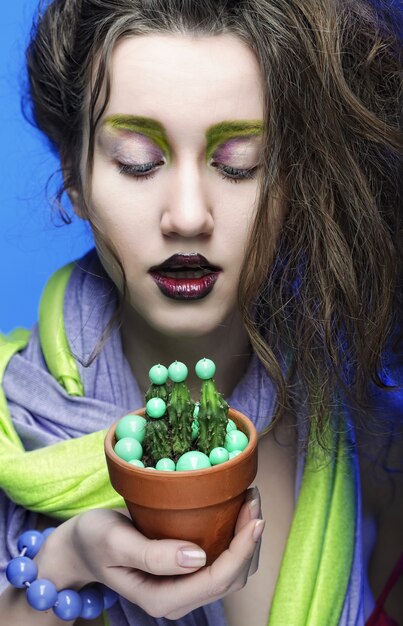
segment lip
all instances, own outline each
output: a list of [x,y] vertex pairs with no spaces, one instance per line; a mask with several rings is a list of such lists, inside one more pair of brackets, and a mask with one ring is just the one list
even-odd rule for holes
[[170,269],[181,268],[188,268],[192,266],[199,269],[208,268],[214,271],[221,271],[221,267],[211,264],[204,256],[199,253],[176,253],[161,263],[160,265],[151,267],[150,272],[157,271],[169,271]]
[[206,297],[212,290],[222,270],[220,267],[212,264],[202,255],[198,253],[177,253],[168,258],[159,265],[150,268],[149,273],[159,289],[165,296],[172,299],[185,301],[202,299]]

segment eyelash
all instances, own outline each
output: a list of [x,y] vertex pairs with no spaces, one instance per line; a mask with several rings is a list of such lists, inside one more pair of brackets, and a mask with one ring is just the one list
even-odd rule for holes
[[239,183],[243,180],[249,180],[254,178],[258,168],[258,165],[250,169],[241,169],[233,168],[229,166],[224,166],[218,167],[218,165],[213,163],[212,165],[220,172],[222,179],[226,180],[232,183]]
[[[151,178],[155,175],[157,167],[163,165],[164,161],[159,161],[138,165],[118,164],[118,170],[120,174],[131,176],[139,180],[146,180]],[[223,166],[219,167],[218,164],[213,163],[212,166],[216,168],[220,173],[222,179],[236,184],[244,180],[254,179],[258,166],[256,166],[250,169],[239,169],[228,166]]]
[[118,170],[120,174],[127,175],[131,176],[140,180],[146,180],[150,178],[155,174],[156,170],[155,168],[164,164],[163,160],[156,162],[152,162],[144,164],[138,165],[118,164]]

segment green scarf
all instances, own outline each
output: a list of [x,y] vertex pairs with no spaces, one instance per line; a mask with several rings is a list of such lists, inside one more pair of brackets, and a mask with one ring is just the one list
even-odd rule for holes
[[267,626],[338,626],[348,587],[353,558],[355,539],[356,501],[354,470],[352,458],[348,452],[345,437],[342,433],[335,434],[328,431],[327,445],[332,445],[334,452],[330,461],[318,446],[311,445],[308,451],[302,482],[296,509],[283,558]]
[[[98,431],[78,438],[62,441],[48,447],[26,452],[13,426],[1,385],[6,367],[11,357],[27,345],[30,333],[23,329],[16,329],[7,337],[0,335],[0,484],[11,500],[30,510],[64,520],[92,508],[117,508],[125,506],[123,499],[115,492],[110,483],[104,455],[103,444],[106,430]],[[63,320],[63,301],[64,291],[72,271],[73,263],[55,273],[46,286],[41,300],[39,316],[40,339],[48,369],[71,396],[83,396],[84,392],[76,364],[69,351]]]

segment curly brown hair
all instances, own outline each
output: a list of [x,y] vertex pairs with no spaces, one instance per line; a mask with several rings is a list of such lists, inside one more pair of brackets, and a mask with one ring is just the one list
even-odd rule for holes
[[[110,89],[109,62],[116,42],[123,37],[158,32],[211,35],[231,32],[243,40],[257,56],[265,89],[262,181],[257,211],[239,285],[239,303],[252,346],[278,388],[278,416],[290,403],[291,393],[280,364],[284,348],[293,354],[294,371],[306,391],[310,417],[318,435],[323,431],[336,389],[342,388],[357,400],[364,398],[371,380],[382,387],[382,356],[387,339],[398,326],[401,309],[401,232],[402,190],[399,186],[403,148],[401,125],[402,61],[401,42],[403,15],[390,1],[371,0],[56,0],[41,3],[27,53],[29,93],[35,125],[45,134],[64,165],[64,191],[75,190],[95,232],[97,227],[87,196],[91,176],[96,126],[107,105]],[[284,204],[286,215],[278,242],[271,239],[272,199]],[[89,124],[87,178],[81,181],[79,165],[85,124]],[[126,289],[111,324],[119,320]],[[101,234],[115,257],[114,244]],[[94,76],[89,101],[87,97],[90,77]],[[103,335],[103,346],[111,327]]]

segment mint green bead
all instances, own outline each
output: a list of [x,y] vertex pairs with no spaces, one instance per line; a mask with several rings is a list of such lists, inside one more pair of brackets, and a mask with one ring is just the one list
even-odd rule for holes
[[141,460],[135,459],[133,459],[128,462],[128,463],[135,466],[143,468],[145,467],[143,462]]
[[161,385],[166,383],[168,376],[168,370],[164,365],[158,364],[151,367],[149,371],[149,378],[152,384]]
[[181,382],[185,381],[188,375],[188,370],[187,366],[183,363],[178,361],[174,361],[168,368],[168,374],[170,379],[174,382]]
[[230,419],[229,419],[226,427],[226,431],[227,433],[233,430],[236,430],[237,428],[237,427],[234,421]]
[[176,470],[179,471],[197,470],[212,467],[208,456],[200,451],[190,451],[183,454],[178,460],[176,466]]
[[142,447],[138,440],[128,437],[124,437],[117,442],[114,448],[115,453],[123,460],[128,461],[135,459],[141,459],[143,455]]
[[156,418],[160,418],[165,414],[166,410],[166,405],[165,401],[160,398],[155,397],[149,400],[146,405],[146,412],[149,417]]
[[207,380],[213,378],[215,374],[216,370],[216,365],[212,360],[207,358],[203,358],[197,362],[195,367],[195,371],[198,377],[203,380]]
[[151,470],[156,470],[156,468],[152,466],[148,466],[144,469]]
[[155,468],[158,470],[169,471],[175,471],[176,468],[175,463],[172,459],[168,458],[161,458],[157,463]]
[[209,459],[211,463],[212,466],[217,465],[225,462],[228,461],[229,457],[229,452],[223,447],[217,447],[213,449],[212,449],[209,455]]
[[228,452],[231,452],[235,450],[244,450],[248,444],[249,441],[247,437],[242,431],[237,430],[233,430],[227,433],[225,437],[225,441],[224,445]]
[[196,402],[195,405],[193,413],[193,418],[196,420],[198,416],[200,408],[200,402]]
[[197,420],[195,418],[192,422],[192,440],[193,442],[196,438],[197,439],[199,432],[199,424]]
[[119,440],[125,437],[131,437],[137,439],[141,443],[143,442],[145,434],[145,429],[146,419],[139,415],[134,415],[130,414],[121,418],[117,424],[115,431],[116,438]]
[[230,460],[235,457],[242,453],[242,451],[240,450],[235,450],[231,452],[229,452],[229,460]]

